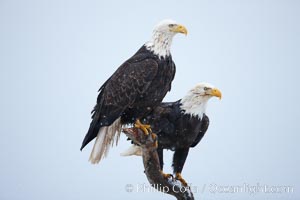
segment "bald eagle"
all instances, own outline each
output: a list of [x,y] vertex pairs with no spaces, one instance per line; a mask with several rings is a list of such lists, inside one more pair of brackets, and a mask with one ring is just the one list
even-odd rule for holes
[[94,164],[99,162],[103,157],[107,155],[110,146],[116,141],[117,143],[121,130],[122,125],[135,123],[135,126],[142,128],[146,134],[149,127],[151,126],[142,124],[139,119],[148,115],[155,107],[159,105],[166,94],[171,88],[171,83],[174,78],[175,72],[175,66],[170,51],[172,40],[176,33],[180,33],[187,34],[187,29],[182,25],[178,24],[172,20],[162,20],[154,29],[152,39],[146,43],[130,58],[121,65],[105,83],[101,86],[95,107],[92,112],[92,120],[88,131],[82,143],[81,150],[92,140],[96,138],[95,144],[91,153],[89,161]]
[[[163,102],[148,115],[145,120],[151,125],[153,133],[157,133],[158,146],[157,150],[162,171],[163,167],[163,150],[168,149],[174,151],[173,162],[172,166],[176,179],[180,180],[185,185],[187,185],[185,180],[182,178],[181,173],[187,157],[190,148],[196,146],[201,140],[208,128],[209,124],[209,117],[205,114],[208,100],[213,96],[221,98],[221,93],[218,89],[207,83],[199,83],[192,89],[181,99],[177,101],[167,103]],[[139,147],[134,145],[128,149],[128,150],[121,154],[122,156],[137,155],[141,155],[141,151]],[[167,178],[172,175],[161,173]]]

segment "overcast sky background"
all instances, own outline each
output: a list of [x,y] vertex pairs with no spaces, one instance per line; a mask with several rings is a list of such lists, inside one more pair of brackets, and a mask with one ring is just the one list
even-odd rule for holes
[[[89,164],[88,159],[92,147],[92,143],[80,153],[79,149],[90,122],[90,112],[95,103],[98,89],[120,64],[135,53],[141,45],[151,37],[153,26],[162,19],[170,18],[185,25],[189,31],[188,36],[178,35],[173,39],[172,54],[177,67],[177,71],[172,90],[166,97],[164,101],[174,101],[184,96],[187,91],[197,83],[204,81],[213,84],[223,92],[223,100],[211,99],[207,110],[211,123],[206,135],[199,145],[191,150],[183,172],[183,177],[199,189],[195,195],[196,199],[233,199],[274,199],[295,200],[300,198],[300,158],[299,153],[300,130],[299,126],[300,112],[299,78],[300,56],[300,2],[295,0],[255,0],[241,1],[237,0],[174,1],[94,1],[54,0],[44,1],[0,0],[0,87],[1,91],[0,106],[1,133],[0,148],[0,200],[37,200],[68,199],[77,200],[100,199],[174,199],[173,197],[156,192],[136,192],[137,184],[148,183],[143,171],[141,158],[137,157],[125,158],[118,155],[130,145],[123,136],[120,145],[112,149],[108,158],[96,166]],[[252,195],[246,192],[232,194],[212,193],[211,185],[225,186],[230,185],[243,185],[244,183],[254,186],[258,184],[270,186],[293,186],[294,193],[271,194],[262,192]],[[135,190],[130,193],[125,190],[126,184],[132,184]],[[171,154],[167,153],[166,164],[171,166]],[[167,167],[165,171],[170,172],[171,168]]]

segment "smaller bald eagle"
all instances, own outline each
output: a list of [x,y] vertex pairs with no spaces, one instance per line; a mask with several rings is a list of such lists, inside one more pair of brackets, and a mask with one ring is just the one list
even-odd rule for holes
[[[186,181],[182,178],[181,173],[187,157],[190,148],[195,146],[200,142],[207,130],[209,125],[209,117],[205,114],[208,100],[212,97],[219,97],[221,100],[221,93],[218,89],[207,83],[200,83],[188,92],[186,96],[176,102],[162,103],[154,109],[152,113],[147,116],[145,120],[151,125],[153,132],[157,134],[158,140],[158,146],[157,150],[162,171],[163,167],[163,150],[167,149],[175,151],[173,158],[173,163],[172,165],[176,179],[180,180],[185,185],[187,185]],[[125,152],[121,154],[122,156],[137,155],[142,155],[139,146],[133,146]],[[167,178],[172,175],[161,173]]]

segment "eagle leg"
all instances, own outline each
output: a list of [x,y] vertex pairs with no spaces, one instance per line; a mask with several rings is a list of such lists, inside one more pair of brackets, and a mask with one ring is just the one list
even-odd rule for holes
[[138,128],[142,130],[145,134],[145,135],[149,135],[149,132],[152,132],[151,127],[150,125],[146,124],[142,124],[139,119],[137,119],[134,125],[135,128]]
[[165,179],[169,179],[171,176],[173,179],[173,175],[172,174],[168,174],[164,173],[162,170],[160,171],[162,175]]
[[182,178],[181,173],[176,173],[176,174],[175,178],[181,182],[184,186],[188,186],[187,182]]

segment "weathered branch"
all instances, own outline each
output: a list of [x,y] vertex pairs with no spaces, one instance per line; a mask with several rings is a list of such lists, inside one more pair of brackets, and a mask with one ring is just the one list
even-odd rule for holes
[[143,161],[145,172],[148,180],[152,187],[156,188],[159,191],[167,193],[174,196],[179,200],[194,200],[193,194],[189,187],[182,186],[181,182],[173,178],[166,179],[162,174],[160,167],[159,158],[156,150],[157,148],[156,142],[156,138],[152,137],[151,132],[147,137],[142,130],[135,128],[124,128],[123,131],[134,143],[139,145],[142,149]]

